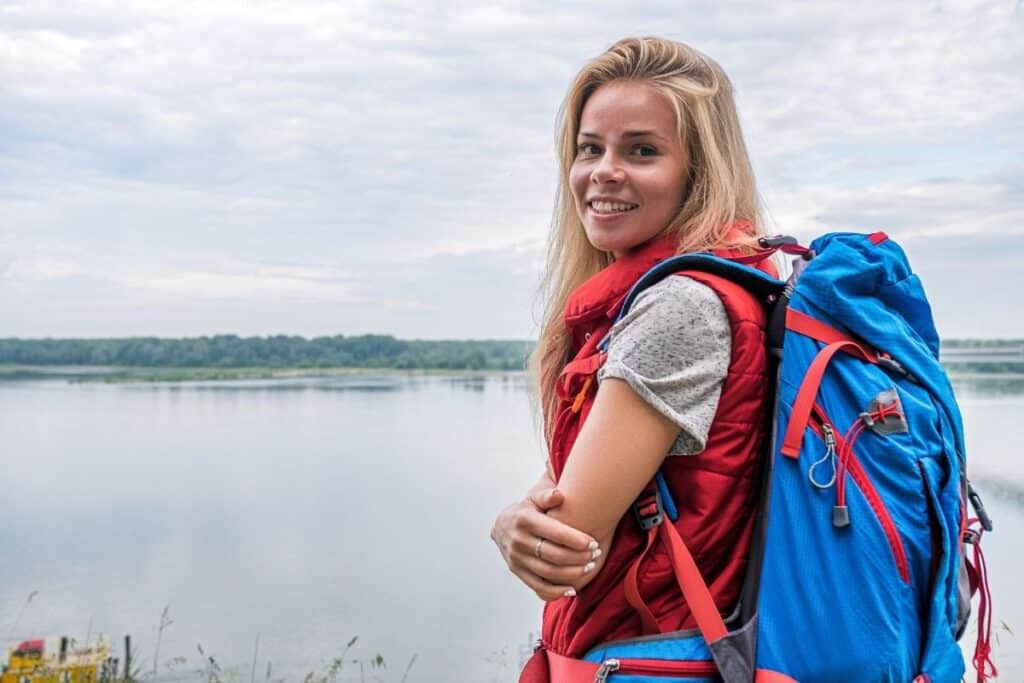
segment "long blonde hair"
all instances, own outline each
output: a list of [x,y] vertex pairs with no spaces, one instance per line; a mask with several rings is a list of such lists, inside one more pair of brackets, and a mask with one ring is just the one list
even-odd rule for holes
[[546,266],[539,290],[544,306],[541,335],[528,364],[539,394],[545,437],[550,438],[557,406],[556,381],[570,353],[571,342],[562,315],[568,297],[579,285],[613,261],[613,256],[590,245],[575,206],[568,177],[575,158],[580,121],[585,102],[602,85],[620,79],[644,82],[666,96],[675,111],[679,138],[688,156],[690,171],[680,209],[661,234],[675,234],[679,253],[721,247],[750,245],[726,240],[732,222],[740,219],[750,222],[749,240],[763,233],[760,202],[736,110],[731,83],[718,63],[687,45],[661,38],[623,38],[582,68],[571,85],[558,113],[556,143],[561,168],[548,242]]

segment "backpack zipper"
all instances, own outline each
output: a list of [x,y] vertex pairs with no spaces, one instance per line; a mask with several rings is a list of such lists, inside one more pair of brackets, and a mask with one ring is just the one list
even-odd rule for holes
[[605,683],[613,672],[623,675],[655,675],[664,674],[668,675],[701,677],[715,675],[719,672],[713,661],[676,661],[654,660],[637,660],[610,658],[603,661],[594,678],[595,683]]
[[[824,440],[829,432],[840,452],[846,451],[845,468],[860,490],[881,526],[890,549],[899,574],[904,583],[910,582],[908,561],[903,543],[898,530],[881,497],[858,459],[851,449],[846,449],[845,441],[838,436],[837,430],[817,404],[811,412],[816,419],[810,420],[809,425],[816,434]],[[833,522],[842,521],[837,527],[850,524],[847,507],[838,505],[833,508]]]

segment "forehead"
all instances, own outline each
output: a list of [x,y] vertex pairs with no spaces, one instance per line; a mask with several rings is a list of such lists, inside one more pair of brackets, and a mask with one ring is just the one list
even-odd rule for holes
[[676,118],[674,110],[664,95],[648,84],[631,81],[614,81],[599,87],[588,99],[581,114],[580,133],[592,133],[604,136],[613,136],[629,130],[652,130],[670,138],[675,138]]

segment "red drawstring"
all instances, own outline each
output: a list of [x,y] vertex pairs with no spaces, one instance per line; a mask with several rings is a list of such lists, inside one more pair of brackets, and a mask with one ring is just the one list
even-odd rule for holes
[[[989,677],[998,677],[998,670],[991,658],[991,634],[992,622],[991,603],[992,599],[984,556],[980,544],[982,533],[981,529],[972,529],[968,532],[974,537],[973,548],[973,563],[978,576],[979,605],[978,610],[978,635],[972,664],[977,672],[977,683],[985,683]],[[979,520],[969,519],[968,527]]]
[[836,505],[843,508],[846,504],[845,495],[845,486],[847,463],[852,455],[854,444],[866,427],[877,422],[885,422],[887,417],[893,416],[902,417],[898,401],[894,401],[888,405],[879,403],[875,411],[863,413],[861,419],[855,421],[843,436],[844,446],[840,450],[838,454],[836,472]]
[[884,422],[888,416],[901,416],[900,413],[897,402],[895,400],[889,405],[879,403],[876,411],[869,414],[874,420]]
[[836,472],[836,506],[841,507],[846,507],[845,497],[847,464],[852,454],[854,445],[857,439],[865,428],[865,424],[862,420],[858,420],[850,427],[843,437],[843,442],[838,454]]

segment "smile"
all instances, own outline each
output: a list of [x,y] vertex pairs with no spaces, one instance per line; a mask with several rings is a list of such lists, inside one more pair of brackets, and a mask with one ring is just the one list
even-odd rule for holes
[[592,201],[587,204],[595,213],[602,214],[606,214],[623,213],[638,208],[638,204],[614,202],[602,201]]

